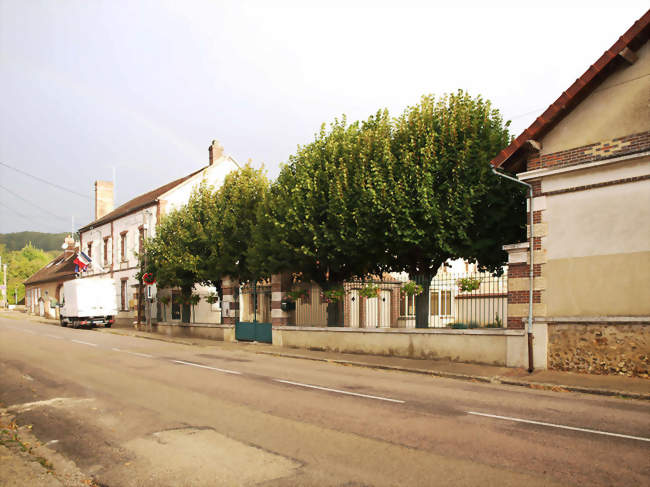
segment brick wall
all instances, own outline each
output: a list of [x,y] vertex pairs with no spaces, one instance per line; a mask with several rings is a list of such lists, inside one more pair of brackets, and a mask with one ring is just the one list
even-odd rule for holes
[[614,157],[643,152],[650,150],[650,131],[647,131],[596,143],[548,154],[542,154],[541,162],[538,154],[531,155],[527,162],[527,169],[528,171],[544,168],[556,168],[588,163],[602,160]]

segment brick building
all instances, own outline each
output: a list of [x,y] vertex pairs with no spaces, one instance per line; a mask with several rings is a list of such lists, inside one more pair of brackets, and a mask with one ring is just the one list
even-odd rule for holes
[[[529,127],[493,160],[494,166],[517,174],[518,178],[533,186],[534,315],[536,362],[554,369],[647,376],[650,361],[650,186],[650,13],[649,11],[626,32]],[[528,315],[529,269],[528,244],[510,245],[508,326],[521,328]]]

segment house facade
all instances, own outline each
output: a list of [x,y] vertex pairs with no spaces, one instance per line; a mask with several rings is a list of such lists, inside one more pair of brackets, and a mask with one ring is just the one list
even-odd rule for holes
[[50,262],[31,276],[24,282],[25,288],[25,305],[28,313],[46,317],[58,319],[59,315],[59,309],[57,305],[61,302],[63,283],[76,277],[74,260],[77,254],[78,248],[73,238],[68,235],[63,245],[63,252]]
[[[186,204],[193,190],[202,182],[218,187],[222,184],[227,174],[238,168],[237,162],[230,156],[225,154],[222,146],[214,140],[209,148],[209,164],[190,174],[132,199],[117,208],[113,204],[113,182],[97,181],[95,185],[95,220],[79,230],[81,249],[98,265],[84,273],[84,277],[99,276],[109,276],[115,280],[117,292],[116,299],[119,312],[116,323],[125,325],[137,320],[145,321],[144,302],[140,295],[142,288],[136,276],[140,270],[139,256],[142,255],[144,240],[156,236],[156,226],[165,214]],[[219,309],[203,300],[192,310],[178,303],[179,294],[173,289],[160,290],[159,298],[169,296],[170,302],[165,306],[158,300],[152,311],[152,320],[189,321],[191,312],[195,314],[193,320],[207,322],[219,322]],[[203,296],[209,295],[213,288],[196,286],[194,291]]]
[[[537,330],[534,339],[536,352],[545,354],[546,365],[551,369],[647,376],[650,365],[650,190],[650,13],[648,11],[527,129],[494,159],[493,165],[514,173],[533,187],[533,263],[534,279],[533,314]],[[529,264],[528,245],[510,247],[509,326],[521,327],[528,316]]]

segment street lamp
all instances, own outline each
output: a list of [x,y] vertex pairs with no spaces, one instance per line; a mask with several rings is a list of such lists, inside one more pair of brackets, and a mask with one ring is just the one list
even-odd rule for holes
[[533,214],[533,188],[530,184],[508,175],[499,172],[492,166],[492,172],[496,175],[528,187],[530,205],[529,212],[530,229],[529,233],[529,309],[527,334],[528,344],[528,354],[529,364],[528,371],[533,372],[533,335],[533,294],[534,274],[533,265],[534,261],[533,242],[534,229]]

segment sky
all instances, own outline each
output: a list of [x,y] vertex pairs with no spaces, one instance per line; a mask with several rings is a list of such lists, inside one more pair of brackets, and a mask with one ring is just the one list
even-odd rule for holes
[[425,94],[441,94],[462,89],[491,100],[517,136],[647,10],[647,1],[445,2],[385,1],[238,1],[0,0],[0,233],[23,231],[61,232],[79,228],[94,219],[94,180],[116,180],[115,206],[206,165],[210,142],[216,138],[238,162],[265,166],[272,180],[298,145],[309,143],[321,125],[345,114],[349,120],[364,119],[384,107],[395,117]]

